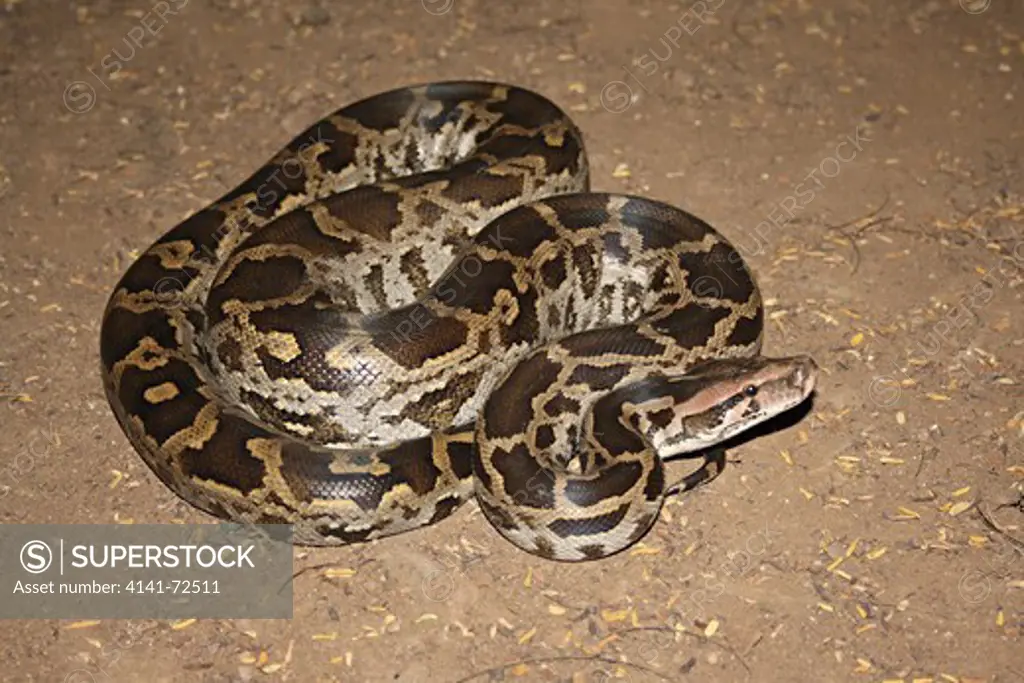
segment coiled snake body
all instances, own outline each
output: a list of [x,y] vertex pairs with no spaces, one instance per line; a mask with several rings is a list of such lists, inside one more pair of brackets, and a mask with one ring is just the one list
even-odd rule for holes
[[293,524],[297,544],[336,545],[387,536],[439,521],[472,495],[502,535],[529,552],[560,560],[594,559],[628,546],[648,531],[666,494],[662,457],[707,448],[804,400],[814,387],[815,365],[808,357],[767,359],[760,356],[763,312],[756,283],[733,247],[705,223],[671,206],[638,197],[589,192],[588,164],[579,130],[561,110],[534,92],[495,83],[448,82],[391,91],[356,103],[315,124],[237,188],[166,233],[129,267],[110,298],[101,329],[102,372],[108,399],[126,435],[159,478],[185,500],[214,515],[241,522]]

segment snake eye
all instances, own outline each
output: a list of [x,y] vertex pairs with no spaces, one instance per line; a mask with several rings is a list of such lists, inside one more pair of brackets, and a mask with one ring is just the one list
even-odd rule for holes
[[748,397],[753,397],[757,395],[758,391],[757,386],[753,385],[747,385],[743,391],[744,395]]

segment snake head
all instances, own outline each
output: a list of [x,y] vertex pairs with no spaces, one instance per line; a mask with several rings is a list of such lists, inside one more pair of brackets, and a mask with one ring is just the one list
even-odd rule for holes
[[818,366],[811,357],[767,358],[758,356],[744,359],[717,360],[689,369],[685,376],[652,378],[646,394],[660,398],[634,404],[639,428],[661,457],[696,451],[721,443],[738,434],[802,403],[815,389]]

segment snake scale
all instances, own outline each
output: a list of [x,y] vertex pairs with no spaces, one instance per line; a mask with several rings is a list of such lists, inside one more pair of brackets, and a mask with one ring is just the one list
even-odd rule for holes
[[[438,522],[472,496],[501,535],[528,552],[556,560],[595,560],[631,545],[651,527],[667,491],[663,458],[706,449],[805,400],[814,388],[817,366],[808,356],[770,359],[760,355],[764,314],[758,287],[736,250],[709,225],[675,207],[632,195],[589,192],[588,162],[579,128],[554,103],[532,91],[496,83],[457,81],[396,89],[351,104],[313,125],[235,189],[164,234],[132,263],[110,296],[101,327],[102,374],[107,397],[124,432],[155,474],[184,500],[220,518],[241,522],[291,524],[298,545],[340,545],[383,537]],[[714,476],[709,461],[685,487]]]

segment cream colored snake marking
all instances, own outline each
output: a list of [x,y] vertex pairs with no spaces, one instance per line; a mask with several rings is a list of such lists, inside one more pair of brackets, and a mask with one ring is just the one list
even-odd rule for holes
[[[804,400],[813,390],[817,366],[808,357],[761,358],[763,316],[760,295],[750,272],[731,245],[703,221],[664,203],[626,195],[589,193],[588,164],[579,130],[559,108],[534,92],[495,83],[447,82],[390,91],[348,106],[312,126],[236,189],[167,232],[129,267],[110,298],[101,329],[102,373],[109,402],[131,442],[164,483],[189,503],[221,518],[243,522],[293,524],[297,544],[336,545],[382,537],[437,522],[473,495],[499,532],[525,550],[556,560],[601,558],[633,543],[652,525],[666,492],[662,458],[711,446]],[[710,476],[707,468],[685,488]]]

